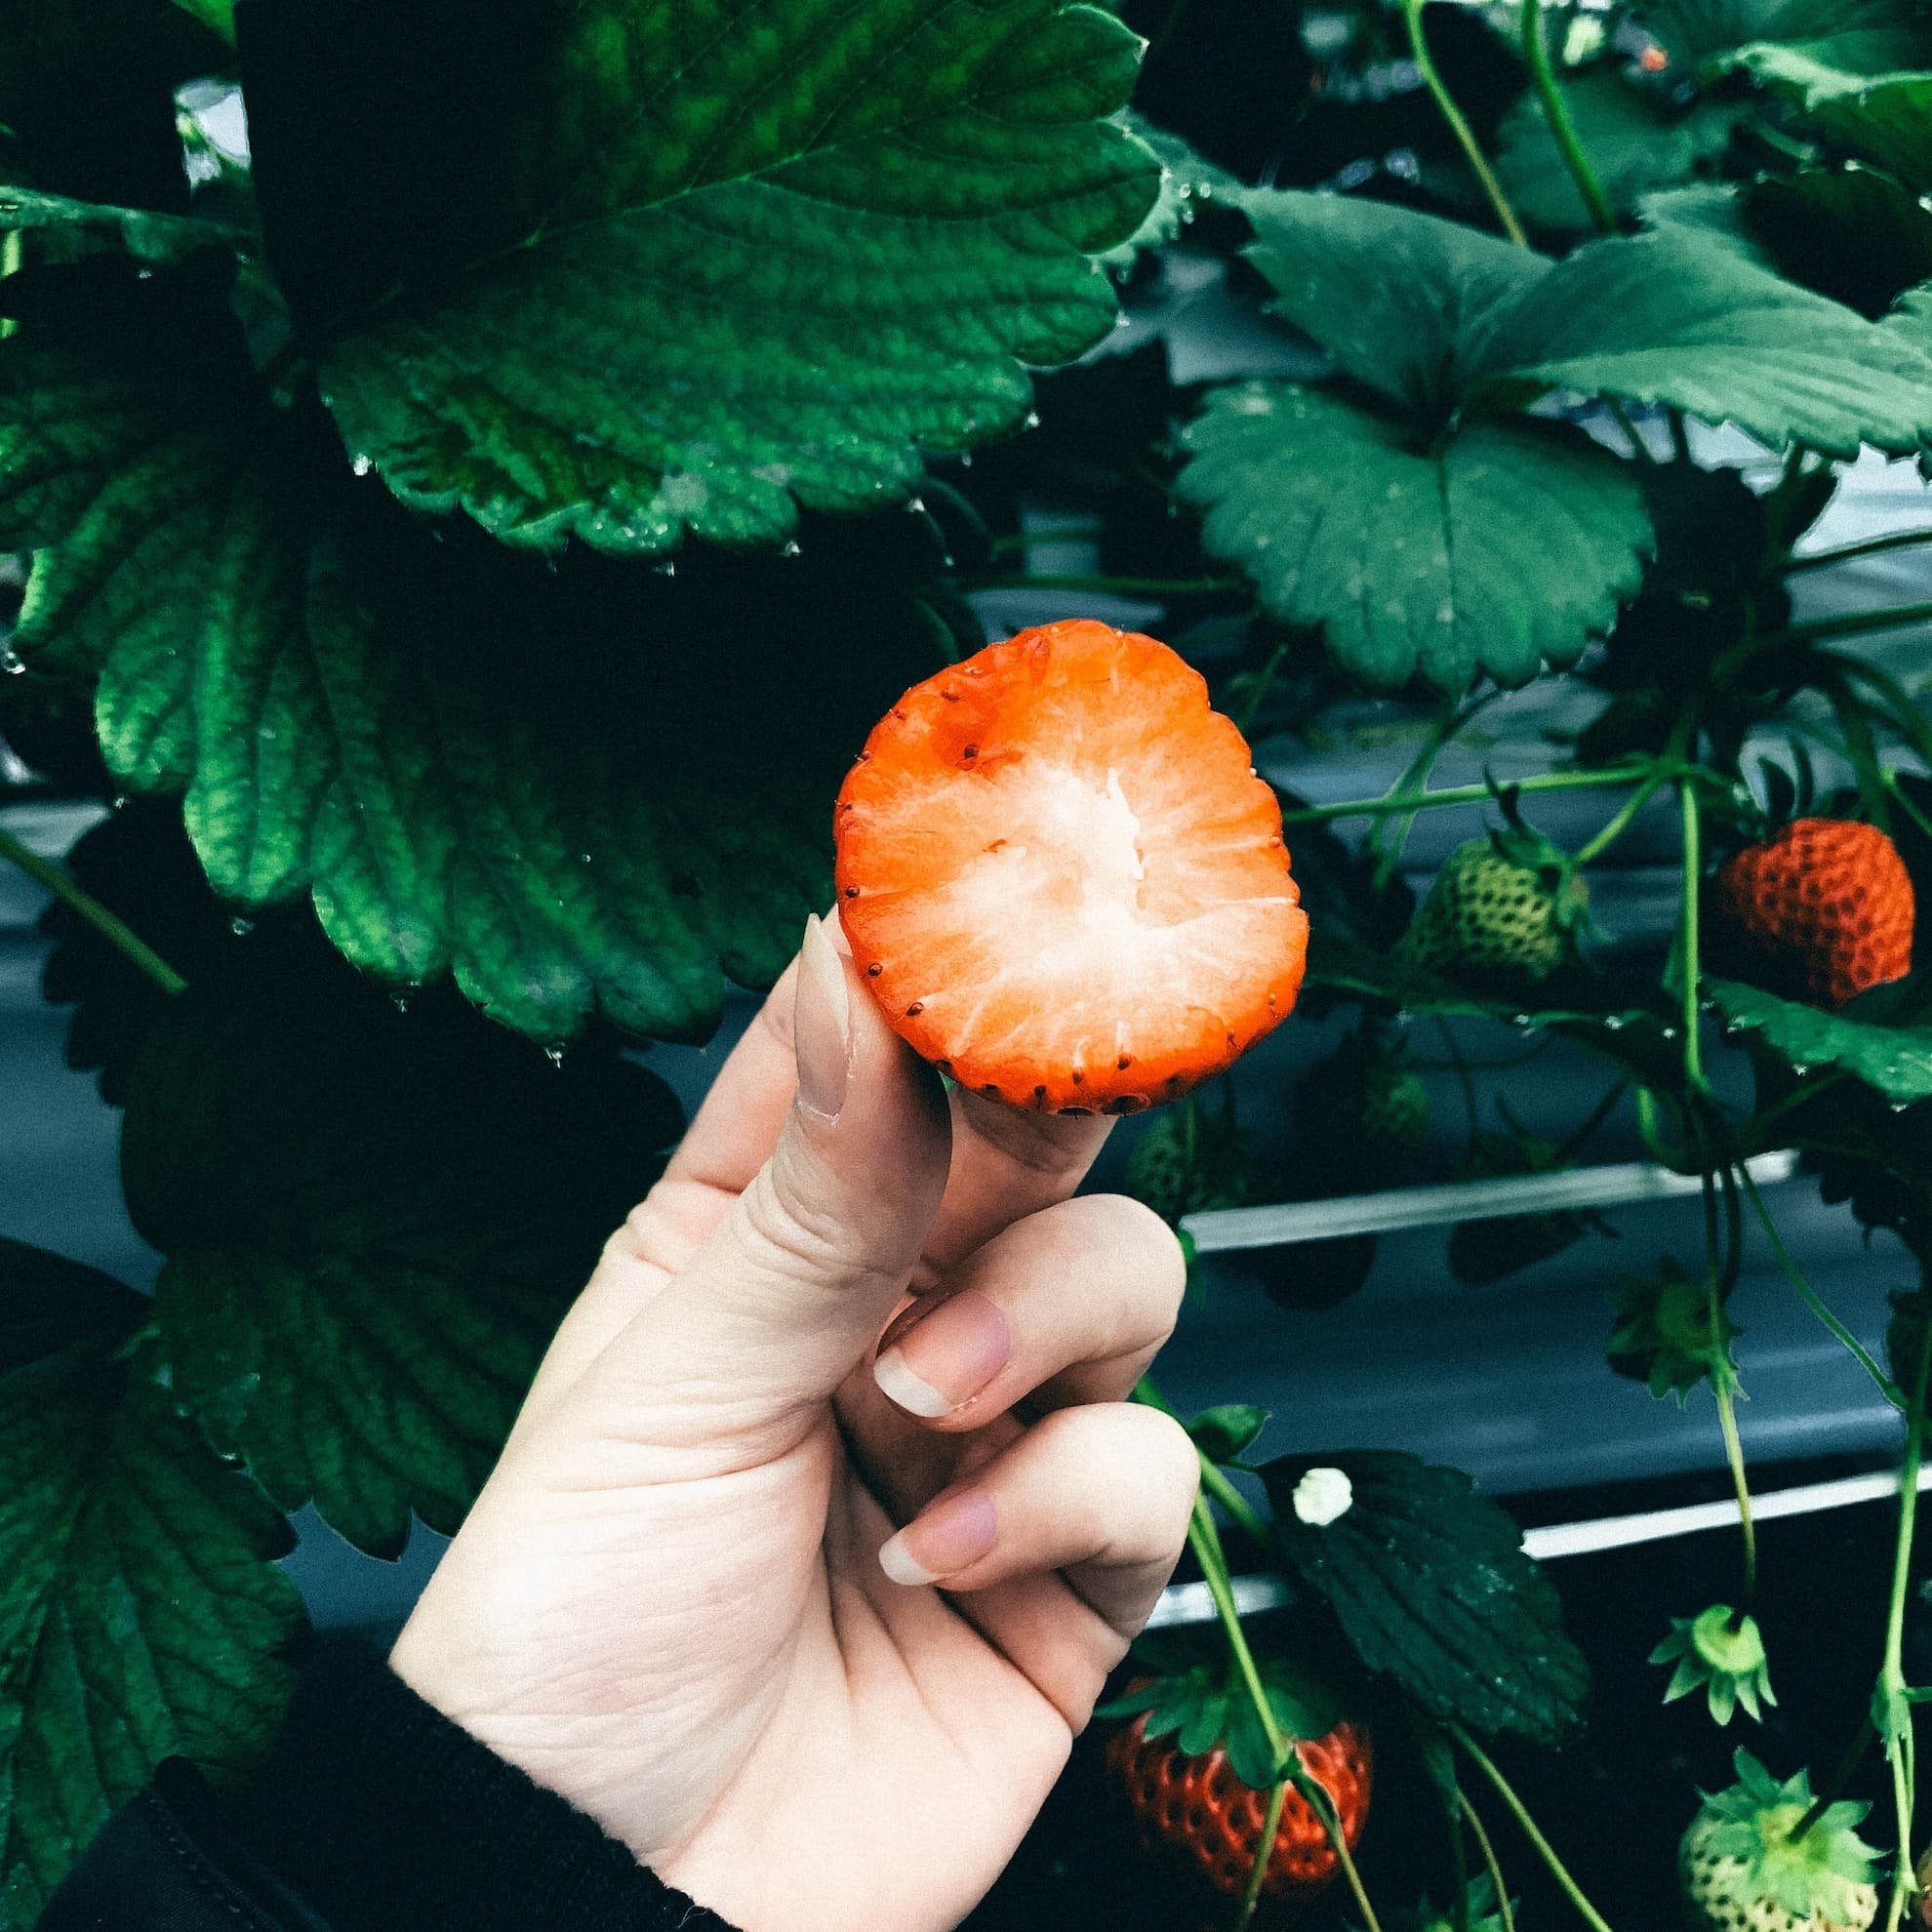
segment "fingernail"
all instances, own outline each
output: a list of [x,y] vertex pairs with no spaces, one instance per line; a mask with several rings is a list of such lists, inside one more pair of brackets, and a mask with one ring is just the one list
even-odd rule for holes
[[882,1547],[878,1558],[887,1576],[899,1585],[913,1587],[927,1585],[960,1573],[988,1553],[995,1540],[996,1518],[991,1499],[981,1493],[966,1491],[940,1498]]
[[807,916],[794,997],[794,1038],[799,1101],[805,1108],[829,1122],[837,1117],[845,1098],[852,1039],[848,986],[844,966],[819,916]]
[[878,1386],[891,1400],[911,1414],[928,1419],[945,1416],[979,1394],[1011,1356],[1011,1336],[1001,1309],[985,1294],[968,1288],[941,1302],[928,1312],[914,1311],[912,1322],[901,1328],[876,1358],[873,1371]]

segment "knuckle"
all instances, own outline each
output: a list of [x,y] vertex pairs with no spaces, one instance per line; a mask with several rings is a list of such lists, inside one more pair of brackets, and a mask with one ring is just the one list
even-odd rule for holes
[[879,1257],[866,1254],[841,1218],[814,1204],[806,1193],[779,1183],[772,1164],[766,1165],[740,1198],[740,1224],[755,1264],[780,1278],[806,1283],[831,1278],[868,1280],[896,1277],[900,1271]]
[[1146,1204],[1128,1195],[1087,1195],[1100,1222],[1093,1231],[1115,1263],[1117,1275],[1135,1286],[1159,1320],[1158,1339],[1164,1342],[1177,1322],[1187,1283],[1186,1264],[1178,1238],[1168,1223]]

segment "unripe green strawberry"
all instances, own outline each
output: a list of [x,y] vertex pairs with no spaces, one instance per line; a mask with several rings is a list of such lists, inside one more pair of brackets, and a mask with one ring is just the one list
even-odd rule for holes
[[1191,1097],[1179,1106],[1167,1107],[1145,1125],[1129,1156],[1123,1189],[1173,1224],[1191,1213],[1241,1205],[1249,1197],[1252,1163],[1243,1138],[1224,1111],[1209,1112]]
[[1575,958],[1578,931],[1589,898],[1583,877],[1569,869],[1561,853],[1533,834],[1513,829],[1465,842],[1449,855],[1396,951],[1417,966],[1472,982],[1513,988],[1539,983]]
[[1334,1052],[1303,1073],[1295,1091],[1296,1163],[1317,1191],[1357,1192],[1397,1184],[1429,1136],[1429,1107],[1427,1089],[1393,1034],[1382,1028],[1365,1028],[1348,1034]]
[[1693,1925],[1703,1932],[1866,1932],[1878,1911],[1872,1849],[1855,1834],[1870,1806],[1846,1801],[1834,1802],[1794,1841],[1792,1833],[1814,1802],[1807,1771],[1780,1784],[1749,1751],[1740,1750],[1734,1757],[1739,1783],[1706,1798],[1680,1842],[1679,1872]]

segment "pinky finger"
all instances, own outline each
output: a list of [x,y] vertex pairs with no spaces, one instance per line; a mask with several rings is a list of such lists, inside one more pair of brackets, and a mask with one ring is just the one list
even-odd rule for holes
[[1175,1567],[1186,1537],[1199,1473],[1194,1446],[1172,1417],[1134,1404],[1114,1402],[1052,1411],[973,1474],[935,1498],[880,1550],[880,1562],[892,1581],[908,1586],[936,1585],[950,1592],[977,1592],[1057,1571],[1089,1606],[1124,1638],[1139,1630]]

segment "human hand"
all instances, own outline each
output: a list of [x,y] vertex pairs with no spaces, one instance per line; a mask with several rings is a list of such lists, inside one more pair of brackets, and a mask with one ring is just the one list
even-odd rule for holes
[[432,1706],[596,1819],[663,1876],[746,1932],[918,1932],[956,1924],[992,1883],[1046,1796],[1102,1687],[1173,1570],[1195,1492],[1196,1457],[1176,1423],[1124,1400],[1173,1325],[1185,1275],[1175,1237],[1148,1210],[1118,1196],[1069,1197],[1106,1138],[1106,1120],[1023,1113],[943,1086],[887,1027],[825,926],[811,921],[803,949],[722,1071],[664,1178],[617,1234],[551,1347],[502,1459],[394,1649],[391,1667]]

